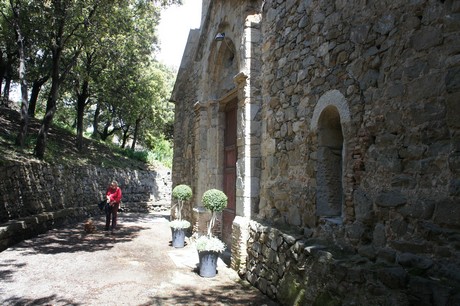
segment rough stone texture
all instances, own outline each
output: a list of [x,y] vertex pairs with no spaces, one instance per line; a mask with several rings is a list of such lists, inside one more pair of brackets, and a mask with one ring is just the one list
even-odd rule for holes
[[251,221],[246,279],[271,298],[275,298],[285,305],[448,305],[455,305],[460,302],[458,277],[453,276],[458,270],[448,272],[452,267],[450,262],[442,262],[435,265],[429,255],[420,256],[409,253],[401,253],[396,259],[383,253],[376,256],[368,256],[369,252],[359,254],[330,240],[318,238],[308,238],[298,233],[284,234],[274,227]]
[[[321,305],[327,303],[393,305],[458,303],[459,284],[448,270],[457,271],[459,266],[460,224],[459,196],[460,150],[459,100],[460,38],[460,4],[452,0],[381,1],[345,0],[235,1],[203,1],[203,19],[195,41],[187,46],[191,56],[178,76],[173,97],[176,102],[175,157],[173,184],[190,182],[197,196],[191,206],[199,204],[200,193],[207,188],[223,188],[222,117],[225,103],[231,95],[238,98],[237,216],[297,229],[303,238],[289,238],[289,249],[307,238],[320,239],[327,248],[318,250],[315,256],[298,253],[280,269],[293,272],[286,276],[278,271],[278,261],[290,258],[282,245],[266,244],[267,234],[262,230],[250,231],[247,260],[249,281],[271,296],[288,295],[287,301]],[[431,268],[411,267],[404,259],[407,253],[433,260]],[[335,251],[338,247],[365,260],[363,268],[352,258]],[[213,41],[217,32],[226,32],[226,44]],[[234,48],[233,61],[227,62],[226,51],[229,46]],[[291,267],[291,263],[307,268],[308,273],[300,272]],[[228,74],[234,74],[234,87],[228,88]],[[340,207],[334,206],[337,199],[341,199]],[[238,235],[243,235],[244,229],[238,228]],[[337,154],[324,154],[325,149]]]
[[111,180],[117,180],[123,193],[122,206],[126,211],[135,212],[147,212],[158,207],[169,209],[171,197],[171,178],[169,169],[158,169],[154,171],[145,171],[105,168],[91,166],[67,167],[37,162],[24,163],[10,162],[3,162],[0,168],[0,193],[1,197],[0,214],[0,251],[12,244],[45,231],[55,226],[100,214],[97,204],[104,199],[105,191]]

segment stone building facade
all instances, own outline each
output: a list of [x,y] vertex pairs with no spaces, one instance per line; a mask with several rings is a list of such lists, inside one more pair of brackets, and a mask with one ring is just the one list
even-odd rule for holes
[[201,28],[191,31],[172,97],[176,104],[175,149],[172,175],[173,185],[184,183],[192,186],[195,197],[185,212],[186,217],[202,225],[201,195],[209,188],[218,188],[229,193],[229,207],[221,216],[220,235],[231,248],[233,268],[261,290],[284,304],[329,305],[451,305],[460,304],[460,76],[460,2],[453,0],[381,0],[286,0],[203,0]]

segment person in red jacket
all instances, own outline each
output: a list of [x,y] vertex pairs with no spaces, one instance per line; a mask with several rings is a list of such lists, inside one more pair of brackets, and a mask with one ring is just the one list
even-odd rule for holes
[[109,230],[110,226],[110,221],[112,220],[111,228],[112,230],[116,229],[117,223],[117,218],[118,210],[122,197],[122,193],[120,188],[118,185],[117,181],[112,181],[107,189],[106,194],[107,201],[109,205],[106,211],[106,223],[105,230]]

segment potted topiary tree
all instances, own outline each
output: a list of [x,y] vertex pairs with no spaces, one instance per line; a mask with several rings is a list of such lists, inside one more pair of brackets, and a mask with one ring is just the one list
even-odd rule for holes
[[184,203],[192,198],[192,189],[188,185],[182,184],[178,185],[173,189],[172,194],[173,199],[177,200],[177,208],[176,219],[169,222],[169,226],[171,227],[172,235],[172,246],[176,248],[183,248],[185,241],[185,233],[187,229],[191,226],[190,222],[186,220],[182,220],[182,211]]
[[213,228],[217,217],[217,213],[221,212],[227,205],[228,199],[224,192],[216,189],[210,189],[203,194],[202,201],[205,208],[211,211],[212,214],[211,219],[208,225],[207,234],[198,238],[195,242],[199,257],[199,274],[203,277],[213,277],[216,275],[217,267],[217,261],[220,253],[225,250],[225,245],[219,238],[212,236],[212,228]]

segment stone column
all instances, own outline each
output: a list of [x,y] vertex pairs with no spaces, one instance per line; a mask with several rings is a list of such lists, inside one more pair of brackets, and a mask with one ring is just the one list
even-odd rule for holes
[[251,218],[251,214],[255,211],[259,197],[260,163],[260,144],[261,124],[258,118],[260,107],[260,95],[257,94],[260,90],[255,77],[260,70],[260,64],[258,60],[260,33],[260,15],[252,15],[247,17],[244,27],[244,63],[242,72],[235,76],[234,81],[237,87],[238,93],[238,120],[237,143],[238,151],[237,170],[236,213],[232,228],[232,252],[231,267],[236,270],[241,274],[245,274],[247,251],[247,244],[249,236],[249,222]]
[[193,231],[199,235],[207,233],[207,224],[211,217],[210,212],[205,209],[201,202],[202,196],[207,189],[214,188],[219,188],[222,184],[222,171],[221,167],[222,161],[220,150],[222,150],[222,132],[219,123],[221,119],[219,112],[219,104],[214,99],[205,103],[199,102],[195,103],[195,130],[196,140],[195,149],[196,149],[194,158],[196,167],[195,172],[195,186],[194,195],[195,203],[193,213],[194,226]]
[[206,233],[206,209],[202,206],[201,199],[206,187],[207,178],[206,163],[207,139],[207,128],[206,124],[207,120],[207,109],[204,103],[197,101],[194,106],[195,114],[195,123],[194,127],[195,141],[195,150],[194,163],[195,167],[194,186],[194,202],[195,200],[193,211],[193,233],[201,234]]

